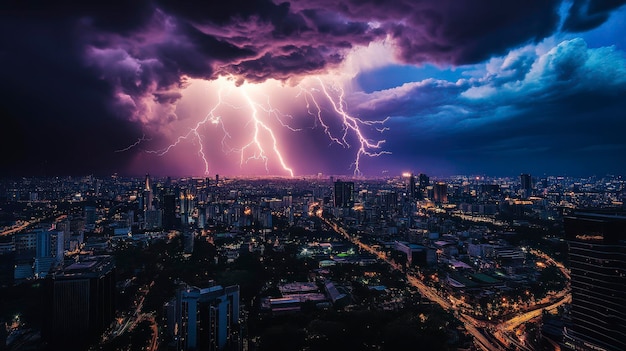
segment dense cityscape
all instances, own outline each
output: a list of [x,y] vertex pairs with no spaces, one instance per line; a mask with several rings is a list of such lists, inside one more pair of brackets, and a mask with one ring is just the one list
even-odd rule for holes
[[0,177],[0,351],[399,351],[626,351],[626,71],[626,0],[384,0],[276,0],[174,1],[168,0],[14,1],[0,1]]
[[625,350],[624,248],[626,181],[620,176],[578,178],[524,174],[514,177],[462,176],[439,178],[407,173],[378,179],[338,177],[321,175],[297,178],[157,178],[97,177],[5,178],[0,185],[2,233],[0,238],[1,346],[7,350],[320,350],[324,349],[391,350],[419,346],[428,350],[582,350],[592,344],[595,350]]

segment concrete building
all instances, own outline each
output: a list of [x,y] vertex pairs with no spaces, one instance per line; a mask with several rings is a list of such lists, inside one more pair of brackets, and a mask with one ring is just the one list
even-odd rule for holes
[[149,210],[145,210],[145,229],[151,229],[162,228],[163,211],[159,209],[153,209]]
[[615,351],[626,350],[626,214],[579,212],[564,218],[565,232],[569,247],[568,251],[571,269],[571,288],[572,292],[571,315],[572,325],[565,328],[564,339],[565,345],[573,350]]
[[63,262],[64,254],[64,231],[41,231],[37,233],[37,242],[34,269],[34,275],[40,278],[44,278],[53,267]]
[[521,174],[520,177],[520,191],[522,192],[522,196],[523,198],[527,198],[532,195],[532,178],[530,174]]
[[334,203],[335,207],[342,208],[352,208],[354,205],[354,182],[345,182],[338,180],[334,183]]
[[448,199],[447,184],[443,182],[438,182],[433,185],[433,201],[437,203],[447,203]]
[[48,291],[47,316],[43,331],[43,336],[54,349],[73,350],[84,350],[101,335],[114,319],[115,315],[115,264],[111,256],[88,256],[82,258],[48,277],[46,287]]
[[233,286],[223,287],[219,285],[202,288],[185,285],[178,289],[176,297],[165,306],[169,333],[177,350],[239,350],[241,346],[239,330],[239,286]]
[[395,250],[402,252],[407,255],[407,261],[408,265],[431,265],[436,264],[437,260],[436,250],[420,245],[396,241],[394,246]]

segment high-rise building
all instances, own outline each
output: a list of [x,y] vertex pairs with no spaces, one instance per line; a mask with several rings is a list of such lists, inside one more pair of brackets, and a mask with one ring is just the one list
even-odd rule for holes
[[406,173],[402,175],[406,178],[406,197],[410,200],[411,200],[417,197],[416,196],[418,192],[418,188],[416,182],[416,177],[411,173]]
[[524,174],[524,173],[520,175],[520,187],[524,197],[528,197],[532,195],[532,178],[530,174]]
[[163,228],[166,230],[171,230],[177,228],[179,221],[177,221],[176,212],[176,195],[172,193],[168,193],[163,196]]
[[37,243],[35,259],[34,272],[37,277],[44,278],[53,267],[63,262],[64,254],[64,231],[50,231],[46,230],[37,232]]
[[176,345],[176,350],[240,350],[239,323],[239,286],[232,286],[224,287],[217,285],[206,288],[187,286],[182,287],[178,290],[175,298],[164,306],[166,310],[168,330]]
[[47,282],[48,296],[48,310],[44,332],[44,337],[54,349],[73,350],[84,350],[102,334],[114,319],[115,313],[115,266],[112,256],[86,256],[64,268],[50,275]]
[[37,245],[37,238],[40,233],[46,231],[42,228],[38,228],[31,232],[23,233],[19,233],[15,235],[15,247],[16,253],[20,254],[35,253]]
[[95,224],[97,218],[97,214],[96,209],[94,206],[85,206],[84,211],[84,213],[85,221],[87,225],[91,225]]
[[425,194],[426,190],[429,185],[429,178],[426,174],[420,173],[416,176],[413,176],[414,180],[413,179],[415,189],[413,193],[414,199],[418,200],[422,200],[425,196]]
[[568,252],[571,269],[571,288],[572,292],[571,315],[571,326],[565,329],[564,344],[572,350],[583,351],[609,351],[626,350],[626,215],[605,213],[578,211],[564,218],[565,235],[569,246]]
[[418,176],[418,183],[419,189],[420,191],[424,191],[429,185],[429,178],[426,174],[420,173]]
[[446,203],[448,202],[447,195],[448,195],[447,190],[447,184],[443,182],[438,182],[433,185],[433,200],[438,203]]
[[335,207],[344,208],[352,208],[354,205],[354,182],[344,182],[338,179],[334,184],[334,203]]
[[151,210],[147,210],[144,215],[145,219],[145,229],[151,229],[162,228],[163,212],[162,210],[158,209],[153,209]]
[[143,193],[143,208],[144,212],[153,209],[153,194],[152,190],[150,177],[148,173],[147,175],[146,173],[145,182]]

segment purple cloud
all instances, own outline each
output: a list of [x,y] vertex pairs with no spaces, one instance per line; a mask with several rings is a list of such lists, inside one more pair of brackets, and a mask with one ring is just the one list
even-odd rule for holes
[[[76,125],[75,135],[90,135],[93,125],[100,126],[99,143],[82,136],[78,145],[70,137],[62,140],[67,149],[82,149],[84,143],[103,155],[108,141],[117,140],[113,150],[128,146],[124,140],[135,140],[146,131],[159,130],[184,116],[177,116],[176,107],[189,80],[194,78],[212,80],[221,75],[233,75],[239,82],[262,82],[271,78],[295,84],[303,77],[325,73],[340,66],[355,48],[382,42],[393,48],[394,62],[419,65],[429,63],[454,66],[485,62],[527,44],[536,43],[560,30],[577,31],[595,27],[605,22],[612,11],[622,6],[624,1],[575,0],[560,28],[559,10],[563,8],[563,0],[537,0],[522,2],[451,0],[442,1],[298,0],[285,2],[234,0],[223,2],[158,0],[65,2],[34,2],[6,1],[0,4],[0,29],[7,34],[0,38],[0,79],[10,88],[0,107],[13,116],[11,122],[23,131],[33,128],[36,141],[33,149],[46,149],[48,153],[40,159],[55,160],[66,168],[67,162],[57,155],[65,148],[48,146],[59,142],[48,135],[62,135],[65,130],[57,125]],[[419,82],[370,95],[371,101],[360,100],[366,95],[346,97],[352,107],[364,117],[376,119],[383,115],[401,116],[412,121],[414,115],[428,116],[434,129],[439,118],[445,118],[451,129],[480,120],[493,107],[489,103],[500,99],[506,102],[514,84],[523,85],[525,94],[533,87],[525,79],[538,64],[537,57],[523,53],[498,66],[497,70],[479,80],[469,78],[453,83],[434,80]],[[563,53],[549,63],[560,70],[550,71],[556,82],[574,82],[584,78],[591,59],[580,61]],[[492,98],[478,103],[479,99],[449,100],[463,92],[479,93]],[[109,164],[122,164],[128,160],[114,159]],[[547,97],[553,92],[536,88]],[[29,150],[19,155],[35,154]],[[93,160],[91,167],[101,167]],[[490,116],[502,116],[501,111]]]

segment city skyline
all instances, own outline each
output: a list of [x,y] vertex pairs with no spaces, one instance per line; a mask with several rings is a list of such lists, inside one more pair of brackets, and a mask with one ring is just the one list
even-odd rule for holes
[[1,178],[0,183],[0,291],[3,298],[0,311],[0,345],[9,350],[101,349],[190,350],[286,350],[299,349],[324,350],[345,348],[395,350],[422,345],[429,350],[622,350],[625,288],[624,255],[626,181],[620,176],[588,177],[534,177],[526,172],[516,177],[455,177],[440,179],[419,173],[378,179],[333,177],[250,178],[194,177],[177,178],[108,176]]
[[381,176],[410,172],[444,176],[459,174],[517,175],[521,173],[581,176],[626,173],[623,157],[626,141],[623,137],[626,81],[625,1],[542,1],[503,5],[498,2],[346,2],[305,0],[280,3],[269,1],[184,5],[166,1],[106,2],[80,6],[71,3],[30,5],[10,2],[0,5],[0,27],[10,35],[0,39],[0,76],[7,89],[0,99],[3,120],[1,174],[15,176],[105,174],[172,176],[298,176],[319,174]]

